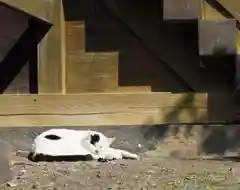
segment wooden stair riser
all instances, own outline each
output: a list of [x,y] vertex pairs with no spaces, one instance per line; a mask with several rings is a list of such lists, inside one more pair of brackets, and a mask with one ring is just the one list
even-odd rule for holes
[[66,88],[67,93],[95,92],[150,92],[151,90],[150,86],[128,87],[119,87],[118,78],[118,62],[119,56],[117,52],[108,52],[104,53],[92,52],[86,52],[85,49],[86,45],[85,44],[86,38],[85,33],[85,22],[79,21],[67,21],[66,24],[67,47],[66,74]]
[[118,86],[117,65],[118,67],[118,53],[89,53],[81,52],[77,54],[68,55],[67,60],[67,70],[66,74],[67,86],[67,93],[90,92],[105,92],[111,89],[116,89]]
[[236,28],[236,20],[232,19],[227,19],[225,20],[214,21],[204,20],[200,20],[199,23],[199,54],[202,56],[221,55],[219,56],[228,55],[235,55],[237,52],[236,39],[237,35]]
[[201,17],[201,0],[163,0],[163,20],[179,20],[179,21],[183,20],[196,19],[200,19]]

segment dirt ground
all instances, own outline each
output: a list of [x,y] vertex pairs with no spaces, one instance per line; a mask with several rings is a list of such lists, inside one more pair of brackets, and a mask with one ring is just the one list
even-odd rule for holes
[[169,159],[162,157],[157,150],[141,154],[142,158],[140,161],[132,160],[123,160],[107,162],[97,162],[93,161],[85,162],[71,162],[47,163],[43,162],[39,163],[34,163],[29,161],[23,157],[12,155],[11,160],[11,166],[14,176],[14,180],[3,185],[1,188],[6,190],[15,189],[21,190],[36,189],[81,189],[88,190],[92,189],[96,190],[104,189],[108,190],[127,189],[145,190],[154,189],[182,189],[186,190],[205,189],[220,189],[224,190],[231,189],[240,189],[240,164],[236,162],[224,161],[212,161],[200,160],[196,161],[190,160]]
[[[4,157],[3,151],[4,147],[4,143],[9,145],[10,155],[10,162],[13,178],[13,180],[1,186],[0,189],[4,189],[8,190],[13,189],[19,190],[38,189],[46,189],[91,190],[106,190],[129,189],[144,190],[157,189],[170,190],[174,189],[193,190],[216,190],[214,189],[223,190],[240,190],[240,162],[228,161],[204,160],[189,160],[189,158],[196,156],[203,149],[203,145],[208,148],[216,149],[217,148],[225,150],[226,147],[219,145],[233,144],[237,147],[240,147],[239,136],[235,138],[231,135],[233,130],[230,127],[229,134],[225,135],[225,128],[219,128],[214,130],[217,135],[209,137],[213,142],[198,140],[198,136],[194,137],[195,132],[186,139],[180,135],[173,135],[167,136],[165,132],[167,128],[157,126],[151,128],[147,127],[142,128],[138,127],[110,128],[97,128],[108,135],[117,137],[115,147],[125,149],[135,153],[139,153],[141,157],[140,161],[132,160],[123,160],[107,162],[97,162],[93,161],[85,162],[43,162],[35,163],[30,161],[22,155],[16,155],[18,150],[23,150],[28,151],[35,136],[47,128],[28,128],[8,129],[0,131],[0,148],[1,152],[0,157]],[[1,176],[7,173],[3,171],[6,164],[0,160],[0,166]],[[195,134],[201,134],[198,126]],[[230,136],[230,140],[223,139]],[[179,159],[182,158],[188,158],[188,160]],[[236,141],[238,143],[231,143]]]

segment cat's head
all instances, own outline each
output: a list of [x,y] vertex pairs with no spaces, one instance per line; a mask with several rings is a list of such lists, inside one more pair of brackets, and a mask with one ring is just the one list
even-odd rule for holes
[[114,142],[116,138],[114,137],[107,137],[101,133],[97,132],[91,132],[93,131],[89,132],[88,137],[89,140],[91,145],[92,145],[95,150],[95,152],[100,152],[105,149],[109,148],[113,142]]

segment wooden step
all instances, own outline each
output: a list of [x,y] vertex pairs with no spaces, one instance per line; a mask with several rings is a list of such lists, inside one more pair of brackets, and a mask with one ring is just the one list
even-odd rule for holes
[[67,93],[93,92],[105,92],[110,91],[118,87],[118,53],[112,52],[114,53],[92,53],[79,52],[79,53],[67,54],[66,75],[66,89]]
[[201,0],[163,0],[163,19],[166,20],[184,20],[197,19],[201,18]]
[[67,21],[66,24],[66,92],[69,93],[95,92],[151,92],[151,86],[138,86],[118,87],[118,53],[116,52],[99,53],[93,52],[86,52],[85,49],[85,22],[79,21]]
[[234,19],[226,19],[224,20],[213,21],[211,20],[200,20],[199,23],[199,54],[203,56],[207,56],[212,55],[216,56],[231,55],[235,55],[237,51],[236,40],[236,34],[237,36],[236,27],[236,20]]
[[66,40],[67,38],[66,45],[67,53],[70,52],[70,53],[76,51],[82,50],[83,52],[85,49],[85,23],[81,21],[67,21],[66,24]]
[[[215,2],[215,4],[210,4],[204,0],[202,4],[202,19],[207,20],[219,20],[226,19],[226,13],[219,10],[218,11],[218,7],[216,7],[216,3],[218,2]],[[238,9],[238,7],[234,8],[234,3],[237,3],[233,1],[225,1],[220,0],[222,1],[218,3],[221,3],[227,10],[228,8],[231,13],[232,9]],[[239,28],[236,28],[237,32],[237,37],[236,41],[237,47],[237,52],[240,53],[240,32]],[[237,15],[234,15],[236,19],[238,19]],[[224,3],[229,3],[225,5]],[[236,13],[238,12],[233,12]],[[230,10],[231,8],[231,12]]]
[[118,92],[124,93],[129,92],[133,93],[146,92],[151,92],[151,86],[126,86],[122,87],[124,86],[120,86],[115,89],[111,89],[107,92],[113,92],[120,93]]

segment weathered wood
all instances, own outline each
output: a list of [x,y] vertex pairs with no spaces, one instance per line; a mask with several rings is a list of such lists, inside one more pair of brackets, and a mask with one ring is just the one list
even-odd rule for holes
[[163,19],[166,20],[183,20],[196,19],[200,19],[201,17],[201,0],[164,0],[163,3]]
[[81,53],[67,54],[66,79],[66,93],[92,92],[106,92],[109,90],[114,89],[118,87],[118,53],[85,53],[79,52]]
[[77,51],[85,51],[85,23],[81,21],[66,21],[66,47],[67,53],[71,53]]
[[234,18],[238,21],[237,38],[237,52],[240,53],[240,2],[237,0],[233,0],[229,1],[225,0],[217,0],[217,2],[219,2],[230,14],[234,16]]
[[223,19],[225,20],[220,20],[214,21],[210,20],[203,20],[199,21],[199,54],[202,55],[235,55],[236,53],[236,20],[234,19]]
[[65,22],[64,20],[63,13],[62,5],[61,1],[56,0],[50,3],[46,10],[48,17],[47,17],[54,25],[46,36],[43,40],[40,45],[39,54],[39,93],[62,93],[63,88],[62,79],[62,67],[65,63],[65,59],[64,54],[62,54],[64,47],[65,39],[61,37],[65,31],[63,26]]
[[232,1],[226,0],[215,0],[219,3],[228,11],[240,22],[240,2],[237,0],[230,0]]
[[[51,5],[52,0],[37,0],[33,1],[25,0],[18,1],[20,0],[0,0],[0,2],[4,3],[10,6],[20,10],[29,14],[40,19],[47,21],[49,21],[49,20],[46,14],[46,10],[48,10],[47,6],[48,7],[50,3]],[[58,0],[56,0],[60,2],[62,1]]]
[[102,93],[100,94],[59,95],[4,95],[0,96],[0,126],[73,126],[89,126],[112,125],[141,125],[148,124],[181,123],[201,122],[205,123],[210,122],[208,118],[208,99],[206,94],[182,94],[160,93]]
[[61,17],[60,30],[61,34],[60,34],[62,42],[61,40],[61,64],[62,78],[61,76],[62,80],[62,93],[65,94],[66,94],[66,49],[67,51],[66,42],[66,25],[64,12],[63,3],[61,5]]
[[[230,16],[228,10],[231,11],[230,9],[234,4],[237,5],[237,1],[218,1],[221,2],[225,9],[220,9],[218,8],[220,7],[215,5],[219,2],[212,3],[211,6],[206,0],[202,0],[202,18],[206,20],[225,20],[230,17],[231,18],[235,15]],[[240,52],[240,32],[239,30],[240,28],[236,28],[236,39],[235,43],[237,47],[237,52]],[[236,5],[234,9],[236,9],[239,7],[237,6]],[[238,20],[238,19],[236,16],[235,18]],[[228,4],[225,4],[226,3]]]
[[115,88],[117,89],[112,89],[108,90],[109,94],[111,92],[124,92],[122,93],[127,92],[132,93],[137,92],[141,92],[139,93],[144,92],[151,92],[151,86],[121,86],[119,87]]
[[92,92],[150,92],[152,88],[148,87],[134,87],[136,86],[120,87],[118,85],[118,72],[119,74],[118,65],[118,52],[100,53],[91,53],[85,52],[85,23],[81,21],[66,21],[66,55],[67,59],[66,68],[66,92],[69,93]]
[[[190,22],[178,24],[168,24],[159,22],[159,17],[156,10],[153,6],[154,3],[151,0],[148,4],[148,9],[128,9],[128,7],[140,7],[143,3],[139,1],[130,1],[104,0],[104,2],[111,11],[113,13],[120,19],[124,22],[128,29],[141,39],[144,44],[161,60],[165,62],[178,78],[180,78],[185,85],[189,89],[188,91],[202,92],[206,92],[208,89],[208,83],[209,79],[204,72],[199,72],[199,63],[200,61],[198,51],[197,20]],[[187,38],[191,37],[191,40],[187,40],[186,36]],[[180,30],[176,31],[177,26]],[[160,1],[153,1],[158,3]],[[186,48],[181,48],[184,46]]]

